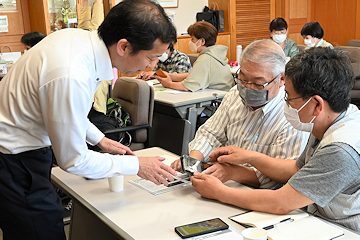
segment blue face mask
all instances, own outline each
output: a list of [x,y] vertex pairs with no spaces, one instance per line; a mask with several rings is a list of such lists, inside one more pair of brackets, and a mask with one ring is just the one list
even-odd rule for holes
[[253,107],[257,107],[262,106],[268,103],[271,99],[269,99],[269,92],[278,82],[280,78],[279,76],[278,78],[273,86],[268,90],[259,90],[249,89],[240,83],[237,84],[237,88],[239,92],[239,94],[244,103],[249,106]]

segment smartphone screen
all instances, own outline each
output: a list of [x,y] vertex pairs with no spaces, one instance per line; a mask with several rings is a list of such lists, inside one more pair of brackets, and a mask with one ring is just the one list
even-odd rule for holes
[[196,236],[214,232],[226,229],[230,228],[229,227],[229,226],[219,218],[214,218],[216,219],[212,219],[200,222],[185,225],[181,226],[175,227],[175,232],[182,238],[188,238]]

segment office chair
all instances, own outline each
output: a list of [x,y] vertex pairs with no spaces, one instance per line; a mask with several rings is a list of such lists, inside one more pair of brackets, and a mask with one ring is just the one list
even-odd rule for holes
[[[356,77],[354,86],[351,91],[351,102],[359,107],[360,105],[360,47],[346,46],[340,46],[341,49],[349,53],[349,54],[353,68],[355,73],[355,77]],[[359,42],[360,44],[360,40],[358,40]]]
[[197,59],[199,55],[200,54],[187,54],[187,56],[188,56],[190,60],[191,65],[192,67],[194,63]]
[[299,45],[300,44],[297,45],[300,53],[301,52],[304,50],[306,46],[304,45]]
[[360,40],[356,39],[351,39],[353,40],[349,40],[346,44],[346,46],[360,47]]
[[128,77],[120,77],[115,83],[114,87],[111,94],[112,98],[116,100],[130,115],[131,123],[132,123],[130,127],[110,129],[104,132],[105,135],[111,133],[128,131],[131,134],[132,140],[130,147],[133,151],[149,147],[150,145],[150,134],[153,117],[154,101],[154,89],[148,85],[145,81]]

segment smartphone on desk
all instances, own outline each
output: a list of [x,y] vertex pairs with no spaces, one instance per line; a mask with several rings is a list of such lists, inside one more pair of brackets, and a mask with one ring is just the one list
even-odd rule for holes
[[207,220],[181,226],[175,227],[175,232],[183,239],[210,233],[227,229],[229,228],[229,226],[219,218],[215,218],[213,219]]

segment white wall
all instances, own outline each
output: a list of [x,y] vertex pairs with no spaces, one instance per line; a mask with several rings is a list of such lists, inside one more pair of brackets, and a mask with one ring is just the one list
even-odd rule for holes
[[[178,8],[167,8],[164,10],[168,11],[175,12],[175,24],[177,31],[178,36],[182,33],[187,33],[187,27],[196,22],[196,13],[202,11],[205,5],[208,5],[208,0],[178,0]],[[122,1],[120,0],[115,0],[116,4]]]

